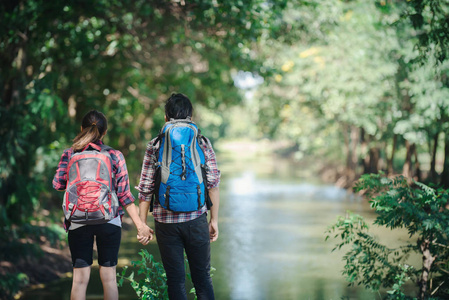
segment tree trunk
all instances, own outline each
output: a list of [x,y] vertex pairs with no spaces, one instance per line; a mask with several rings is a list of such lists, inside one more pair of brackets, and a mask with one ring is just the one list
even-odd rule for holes
[[351,126],[351,147],[350,152],[351,158],[350,156],[351,162],[351,168],[352,170],[350,180],[354,180],[357,172],[358,158],[357,148],[359,143],[360,135],[360,129],[354,126]]
[[390,155],[389,158],[387,153],[387,170],[388,174],[386,175],[390,175],[394,173],[394,169],[393,165],[394,157],[396,151],[397,139],[398,135],[396,133],[393,137],[393,139],[392,150]]
[[430,239],[423,239],[425,240],[420,240],[418,241],[422,254],[423,254],[422,259],[423,268],[422,269],[421,277],[419,280],[419,299],[425,299],[427,294],[428,294],[428,284],[431,267],[435,259],[435,255],[433,257],[430,251],[430,246],[431,242]]
[[414,174],[416,178],[417,181],[421,181],[422,177],[418,155],[417,147],[415,145],[414,150],[415,168]]
[[350,181],[355,178],[355,171],[357,164],[357,151],[358,135],[358,131],[356,127],[349,127],[351,128],[346,127],[346,130],[344,130],[345,145],[346,167],[346,175]]
[[343,148],[345,159],[346,157],[346,173],[350,168],[350,148],[349,143],[350,141],[349,134],[347,126],[344,126],[343,132],[344,140],[344,150]]
[[449,134],[446,134],[445,140],[444,161],[444,166],[443,171],[441,175],[441,184],[446,188],[448,188],[449,186]]
[[368,140],[365,132],[362,128],[361,133],[360,139],[361,143],[361,151],[362,155],[364,155],[362,162],[363,166],[363,174],[368,174],[369,172],[369,157],[368,152],[369,154],[368,145]]
[[357,152],[356,152],[358,140],[358,128],[354,127],[350,127],[346,125],[343,126],[344,146],[344,154],[346,158],[346,162],[345,171],[343,175],[337,180],[336,185],[342,187],[346,188],[352,185],[352,184],[355,179],[355,172],[357,164]]
[[371,148],[369,152],[370,161],[369,166],[370,173],[378,173],[378,168],[380,156],[380,150],[376,147],[372,148]]
[[437,177],[437,173],[435,168],[436,166],[436,156],[438,144],[439,134],[441,133],[437,132],[434,136],[433,139],[433,145],[431,156],[431,160],[429,176],[431,182],[436,182]]
[[412,173],[412,156],[414,152],[415,145],[407,140],[405,140],[406,152],[406,157],[403,168],[403,173],[402,171],[403,176],[407,177],[408,178],[412,178],[413,174]]

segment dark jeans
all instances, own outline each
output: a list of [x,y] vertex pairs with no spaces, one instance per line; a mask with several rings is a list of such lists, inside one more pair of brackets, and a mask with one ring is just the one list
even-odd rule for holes
[[212,282],[210,275],[210,245],[208,224],[206,214],[204,214],[198,218],[191,221],[180,223],[165,223],[155,222],[156,237],[162,260],[167,276],[168,292],[170,300],[187,299],[185,284],[184,248],[186,253],[190,269],[192,281],[196,291],[197,298],[200,300],[205,299],[209,300],[214,298]]

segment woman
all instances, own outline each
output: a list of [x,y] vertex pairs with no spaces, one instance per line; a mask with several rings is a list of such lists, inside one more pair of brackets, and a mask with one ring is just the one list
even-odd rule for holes
[[107,134],[107,120],[103,113],[93,110],[82,117],[81,132],[75,137],[71,148],[64,150],[53,180],[53,187],[57,190],[63,190],[67,188],[68,172],[67,168],[72,155],[82,151],[89,146],[100,148],[104,147],[112,159],[112,171],[115,176],[115,191],[121,207],[115,217],[106,223],[91,225],[72,223],[65,219],[65,227],[68,232],[68,239],[73,265],[73,281],[71,293],[71,300],[85,299],[87,286],[89,281],[92,259],[94,236],[97,244],[99,270],[104,292],[104,299],[111,300],[118,299],[118,289],[116,279],[116,268],[121,237],[121,216],[123,212],[122,207],[127,211],[138,230],[138,240],[146,246],[153,237],[153,230],[140,220],[137,209],[134,203],[134,197],[130,191],[128,175],[125,160],[122,153],[109,147],[103,146],[102,138]]

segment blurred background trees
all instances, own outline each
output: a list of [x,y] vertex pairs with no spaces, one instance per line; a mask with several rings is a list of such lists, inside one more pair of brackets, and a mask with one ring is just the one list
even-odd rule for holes
[[389,173],[399,173],[418,180],[428,180],[448,186],[448,173],[447,152],[441,149],[447,145],[445,134],[449,108],[447,79],[448,69],[447,58],[447,4],[431,1],[314,1],[297,9],[290,1],[282,19],[293,29],[284,39],[273,41],[278,47],[270,53],[267,46],[263,51],[269,58],[264,65],[274,66],[275,75],[267,79],[265,84],[254,97],[258,113],[256,117],[262,135],[269,137],[281,137],[292,141],[297,148],[296,156],[300,158],[314,154],[331,162],[340,161],[345,168],[336,179],[341,186],[347,187],[362,174],[384,170]]

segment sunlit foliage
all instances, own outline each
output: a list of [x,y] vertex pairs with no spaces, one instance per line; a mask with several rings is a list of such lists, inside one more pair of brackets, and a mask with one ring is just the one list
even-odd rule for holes
[[[368,225],[362,217],[350,213],[345,217],[339,217],[338,221],[327,230],[328,237],[335,238],[339,240],[334,250],[344,247],[347,251],[344,257],[345,265],[343,273],[351,284],[362,284],[366,287],[376,291],[382,288],[391,289],[389,293],[394,299],[406,299],[402,286],[408,281],[412,284],[417,283],[419,288],[418,299],[445,297],[449,289],[447,278],[449,258],[448,244],[449,234],[447,225],[449,221],[449,212],[448,208],[449,198],[448,191],[443,189],[435,189],[418,182],[411,185],[405,177],[388,178],[380,174],[363,175],[357,183],[355,190],[366,192],[371,204],[377,215],[374,224],[393,230],[402,228],[407,230],[409,238],[405,244],[399,246],[383,245],[369,232]],[[411,253],[418,253],[422,260],[422,264],[414,267],[410,260]]]

